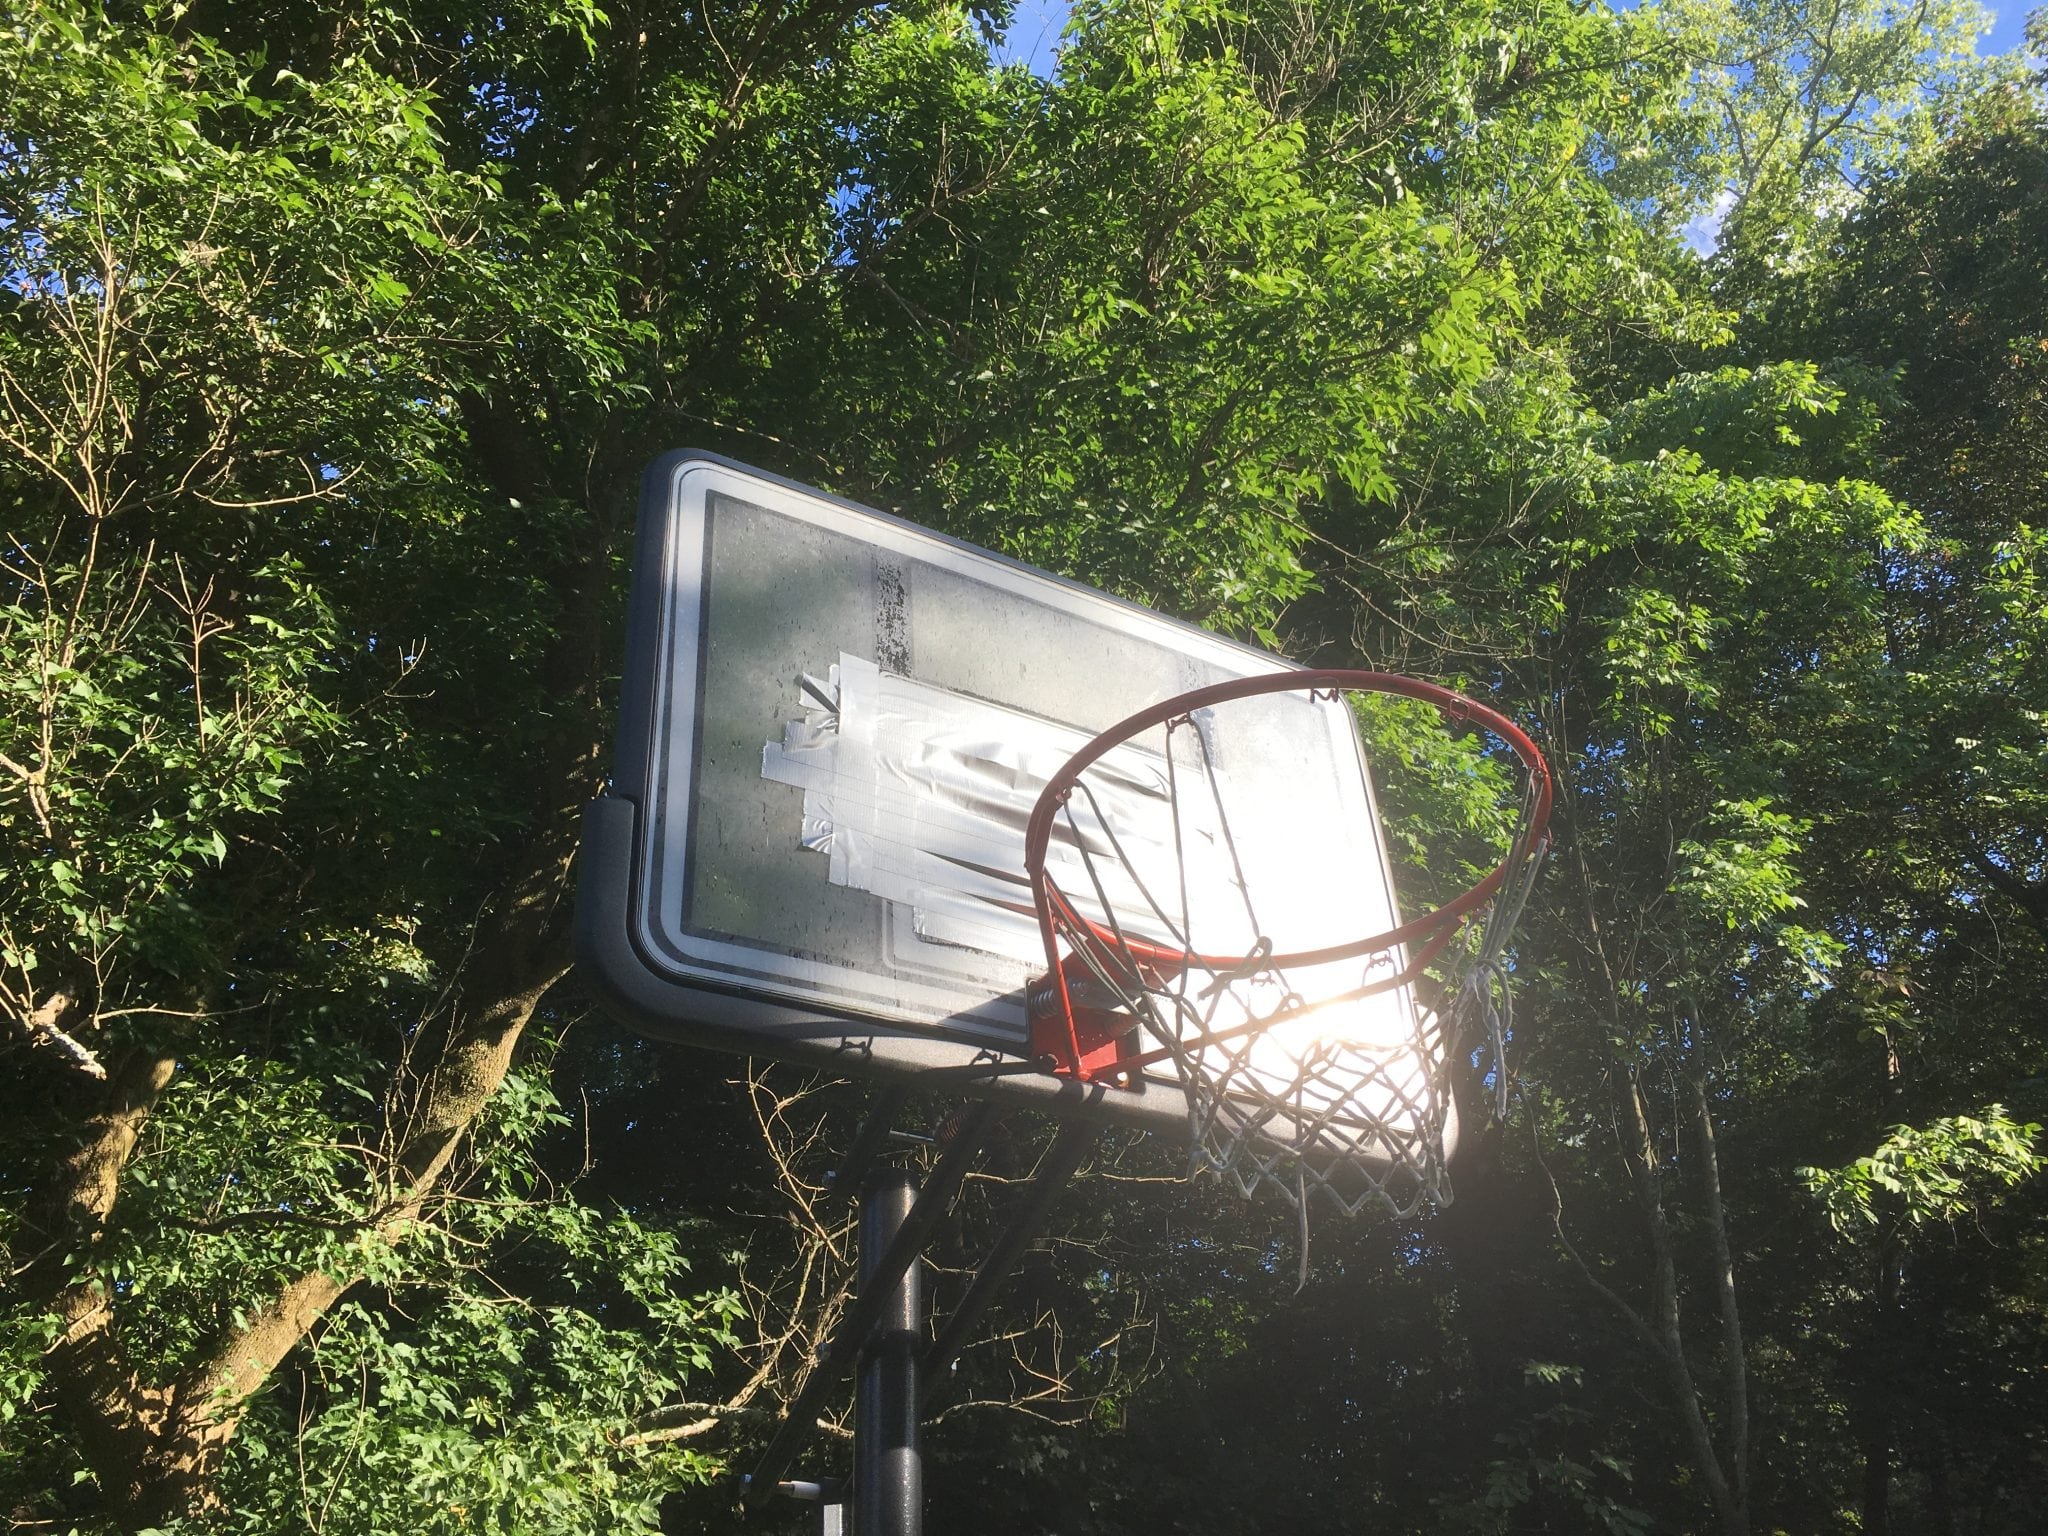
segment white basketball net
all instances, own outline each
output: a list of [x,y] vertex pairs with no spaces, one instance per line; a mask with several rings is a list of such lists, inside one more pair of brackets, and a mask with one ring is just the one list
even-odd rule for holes
[[[1507,946],[1540,862],[1544,842],[1531,826],[1533,796],[1525,796],[1520,824],[1491,901],[1481,909],[1408,924],[1416,950],[1398,945],[1366,955],[1302,964],[1288,933],[1269,933],[1224,808],[1226,789],[1209,756],[1206,732],[1193,728],[1195,772],[1173,769],[1174,733],[1193,724],[1185,717],[1166,722],[1171,837],[1150,839],[1182,851],[1196,843],[1195,827],[1221,829],[1205,840],[1228,862],[1232,935],[1220,949],[1213,905],[1205,931],[1183,855],[1171,890],[1156,889],[1162,877],[1135,864],[1084,773],[1061,808],[1061,840],[1075,856],[1052,916],[1071,996],[1112,1017],[1130,1015],[1148,1038],[1147,1058],[1170,1060],[1187,1098],[1192,1173],[1213,1172],[1249,1195],[1266,1185],[1303,1208],[1316,1193],[1349,1215],[1374,1207],[1402,1218],[1452,1200],[1445,1155],[1457,1123],[1451,1077],[1461,1061],[1480,1056],[1499,1113],[1507,1103],[1505,1044],[1510,1032]],[[1413,983],[1433,961],[1457,975],[1448,1025],[1414,996]],[[1452,947],[1461,927],[1482,913],[1477,943]],[[1296,964],[1274,963],[1292,947]]]

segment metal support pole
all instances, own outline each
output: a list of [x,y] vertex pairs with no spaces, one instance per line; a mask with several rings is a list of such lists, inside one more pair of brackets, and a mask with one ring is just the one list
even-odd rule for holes
[[850,1202],[856,1198],[868,1167],[887,1140],[895,1120],[908,1096],[908,1090],[900,1084],[890,1083],[877,1093],[845,1157],[837,1167],[827,1173],[826,1181],[836,1195]]
[[[918,1369],[924,1330],[920,1260],[904,1267],[881,1308],[859,1365],[854,1428],[854,1529],[857,1536],[921,1536],[923,1505]],[[881,1167],[871,1173],[862,1190],[859,1254],[862,1293],[880,1278],[881,1263],[910,1214],[918,1193],[915,1177],[907,1168]]]

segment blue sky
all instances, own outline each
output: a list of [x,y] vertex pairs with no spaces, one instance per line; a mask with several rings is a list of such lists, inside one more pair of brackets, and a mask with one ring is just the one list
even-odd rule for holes
[[1044,77],[1052,73],[1054,51],[1069,12],[1069,0],[1018,0],[1011,28],[995,52],[1000,62],[1024,61],[1037,74]]
[[1979,53],[1991,54],[2009,51],[2020,47],[2028,7],[2021,5],[2008,5],[2000,8],[1986,7],[1994,15],[1995,23],[1991,32],[1980,44]]
[[[1013,23],[1003,44],[997,50],[997,57],[1003,61],[1022,60],[1041,76],[1049,76],[1053,69],[1055,50],[1070,7],[1070,0],[1019,0]],[[1980,53],[1989,54],[2010,51],[2020,45],[2029,5],[2024,2],[1985,6],[1994,19],[1992,31],[1980,43]],[[1623,0],[1621,9],[1631,8],[1627,0]]]

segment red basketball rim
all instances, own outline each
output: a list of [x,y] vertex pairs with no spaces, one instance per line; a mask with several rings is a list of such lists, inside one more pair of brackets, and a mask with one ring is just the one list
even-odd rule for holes
[[1259,695],[1302,690],[1328,693],[1369,692],[1413,698],[1433,705],[1454,722],[1476,725],[1504,742],[1529,772],[1533,795],[1529,816],[1509,851],[1487,876],[1461,895],[1430,912],[1385,931],[1327,947],[1268,956],[1263,962],[1271,967],[1314,966],[1384,951],[1414,939],[1427,938],[1425,952],[1403,970],[1401,979],[1410,979],[1439,954],[1461,922],[1498,893],[1513,868],[1541,843],[1554,800],[1554,784],[1545,758],[1525,731],[1499,711],[1446,687],[1396,674],[1352,669],[1299,669],[1230,680],[1179,695],[1127,717],[1096,736],[1049,781],[1034,806],[1026,829],[1025,866],[1038,911],[1050,968],[1059,973],[1056,935],[1061,924],[1145,964],[1172,969],[1191,967],[1220,972],[1239,965],[1244,956],[1212,956],[1134,938],[1083,915],[1046,872],[1046,856],[1055,820],[1088,768],[1119,745],[1149,729],[1178,720],[1204,708]]

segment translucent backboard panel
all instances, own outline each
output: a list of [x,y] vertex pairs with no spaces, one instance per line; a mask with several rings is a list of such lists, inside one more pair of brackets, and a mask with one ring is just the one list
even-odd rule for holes
[[[1287,666],[1275,657],[900,521],[711,456],[677,454],[655,464],[645,482],[614,790],[587,821],[580,914],[584,954],[614,1008],[661,1035],[854,1069],[916,1074],[1026,1056],[1024,987],[1046,964],[1022,864],[1024,825],[1045,781],[1095,734],[1144,707],[1203,685]],[[1197,909],[1201,927],[1249,944],[1266,928],[1293,950],[1320,947],[1392,927],[1395,909],[1362,753],[1345,707],[1285,693],[1248,701],[1204,725],[1204,765],[1157,731],[1122,748],[1097,774],[1112,830],[1138,852],[1136,883],[1101,894],[1165,931]],[[1001,1077],[986,1090],[1075,1099],[1152,1123],[1185,1115],[1177,1088],[1132,1092]],[[1171,780],[1210,770],[1227,788],[1232,849],[1220,828],[1161,820]],[[1413,1001],[1390,993],[1372,1033],[1412,1034]],[[1078,858],[1073,832],[1052,856]]]

